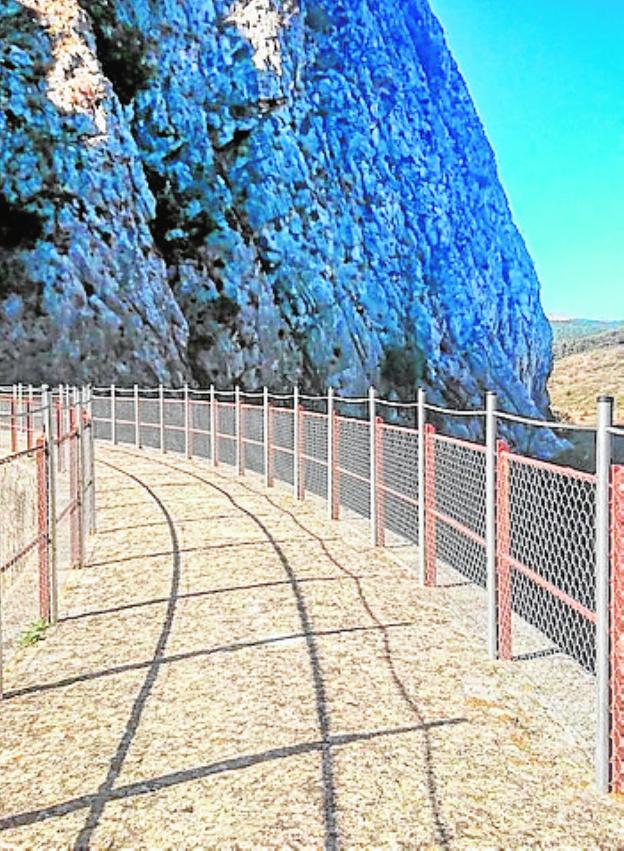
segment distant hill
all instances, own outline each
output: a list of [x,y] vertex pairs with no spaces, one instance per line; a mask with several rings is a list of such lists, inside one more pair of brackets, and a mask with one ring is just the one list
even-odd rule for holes
[[[616,415],[619,422],[624,422],[624,330],[620,335],[620,342],[603,347],[592,347],[588,350],[566,356],[556,360],[549,385],[552,406],[558,418],[582,424],[596,424],[596,397],[601,394],[613,395],[616,399]],[[619,332],[608,332],[593,337],[600,339]]]
[[624,320],[606,321],[579,319],[560,320],[550,319],[554,335],[553,352],[556,360],[572,354],[579,354],[594,349],[607,348],[624,343]]

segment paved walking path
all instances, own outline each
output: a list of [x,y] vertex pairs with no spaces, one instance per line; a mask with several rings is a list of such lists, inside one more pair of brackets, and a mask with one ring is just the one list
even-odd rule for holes
[[594,794],[590,766],[504,665],[487,660],[482,639],[452,613],[453,588],[423,590],[383,552],[350,538],[343,524],[327,521],[317,503],[295,504],[283,490],[265,490],[257,478],[240,479],[204,463],[104,446],[98,450],[98,536],[91,542],[89,564],[67,580],[61,621],[36,648],[25,650],[8,671],[8,696],[0,708],[2,736],[0,803],[0,846],[91,848],[422,845],[449,846],[553,844],[615,847],[624,843],[624,807]]

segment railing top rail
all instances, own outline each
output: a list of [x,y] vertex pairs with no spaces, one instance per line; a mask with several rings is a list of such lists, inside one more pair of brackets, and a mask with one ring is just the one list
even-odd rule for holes
[[35,455],[45,450],[43,445],[36,445],[31,448],[19,451],[0,458],[0,466],[3,466],[22,458]]
[[620,426],[614,426],[610,428],[609,427],[608,432],[612,435],[618,437],[624,437],[624,427]]
[[504,421],[513,422],[523,425],[527,425],[555,430],[596,431],[596,427],[591,425],[571,424],[562,421],[542,420],[524,417],[520,415],[512,414],[501,411],[496,411],[496,418]]
[[466,410],[462,410],[450,409],[426,403],[424,407],[427,410],[450,416],[469,417],[484,417],[487,413],[484,409]]
[[511,461],[520,465],[528,466],[558,475],[573,478],[593,484],[597,483],[597,478],[596,474],[580,471],[568,466],[559,465],[531,458],[527,456],[521,455],[505,450],[503,455]]
[[413,409],[418,408],[418,401],[405,402],[386,400],[379,398],[375,400],[378,405],[387,407],[400,408],[406,408]]

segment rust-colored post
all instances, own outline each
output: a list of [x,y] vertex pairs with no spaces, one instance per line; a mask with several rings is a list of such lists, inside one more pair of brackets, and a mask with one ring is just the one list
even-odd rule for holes
[[10,404],[10,426],[11,446],[11,450],[13,453],[17,452],[18,447],[17,428],[17,401],[14,395],[12,396]]
[[425,425],[425,529],[426,551],[425,578],[425,586],[436,586],[436,560],[437,556],[436,547],[437,526],[436,511],[436,474],[435,441],[436,429],[431,423]]
[[505,441],[497,441],[497,557],[496,561],[497,583],[498,631],[498,658],[502,660],[510,660],[512,653],[512,578],[510,560],[511,535],[509,502],[510,498],[509,448]]
[[384,424],[382,417],[375,417],[375,442],[376,446],[375,459],[376,472],[375,481],[375,509],[377,518],[376,527],[376,546],[385,547],[385,501],[384,478],[383,435]]
[[624,790],[624,466],[616,466],[612,468],[611,531],[612,539],[611,556],[610,599],[610,737],[610,791],[622,794]]
[[69,451],[69,472],[70,494],[70,544],[71,566],[76,567],[80,566],[80,515],[79,492],[80,482],[78,433],[77,424],[76,409],[72,404],[69,409],[69,429],[68,433]]
[[26,421],[27,443],[27,449],[29,450],[33,448],[33,424],[32,405],[32,401],[29,397],[25,400],[26,412]]
[[332,447],[333,449],[330,461],[332,469],[332,519],[338,520],[340,515],[340,473],[339,469],[340,463],[340,420],[338,415],[334,409],[332,411],[330,427],[332,430]]
[[48,494],[46,468],[46,448],[45,439],[42,435],[36,442],[37,507],[38,531],[38,562],[39,584],[39,608],[40,618],[46,622],[50,622],[50,587],[49,564],[49,532],[48,509]]
[[62,406],[60,401],[58,402],[54,402],[54,425],[55,433],[49,437],[52,440],[56,440],[58,449],[57,454],[57,467],[59,474],[63,469],[63,457],[62,434],[62,424],[63,420],[62,415]]

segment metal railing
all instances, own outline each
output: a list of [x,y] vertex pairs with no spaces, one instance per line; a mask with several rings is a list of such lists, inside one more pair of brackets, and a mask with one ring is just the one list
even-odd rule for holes
[[0,390],[0,698],[3,694],[3,664],[12,656],[18,643],[32,630],[41,630],[58,620],[60,583],[59,574],[64,568],[81,567],[84,563],[85,537],[95,529],[94,431],[90,412],[91,402],[88,393],[63,387],[55,390],[19,386]]
[[[379,400],[372,389],[367,397],[343,398],[330,389],[322,396],[303,395],[295,387],[291,394],[191,388],[123,388],[114,386],[94,388],[90,397],[96,439],[206,459],[215,467],[226,464],[241,476],[254,472],[271,488],[278,481],[290,488],[294,500],[323,499],[328,517],[358,523],[373,546],[383,547],[412,566],[422,585],[459,584],[474,588],[483,611],[484,642],[491,657],[509,663],[554,655],[590,679],[595,703],[583,735],[595,753],[596,778],[600,790],[624,791],[624,469],[614,463],[613,446],[624,445],[624,430],[614,427],[612,400],[600,400],[597,429],[543,421],[497,411],[496,396],[488,393],[484,409],[464,411],[429,404],[423,390],[413,403]],[[559,434],[587,431],[596,451],[595,473],[522,455],[507,444],[520,429],[553,429]]]

